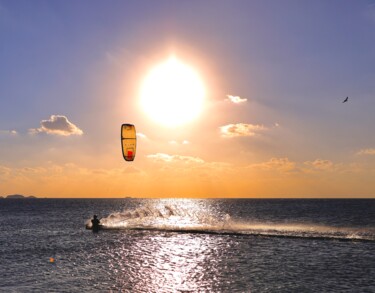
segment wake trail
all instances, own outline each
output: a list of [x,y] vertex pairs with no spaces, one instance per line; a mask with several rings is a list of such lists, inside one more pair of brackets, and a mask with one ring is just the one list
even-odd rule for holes
[[[302,223],[290,224],[263,223],[252,221],[240,221],[232,219],[229,214],[219,215],[214,216],[207,214],[197,212],[170,205],[158,206],[160,207],[148,206],[143,206],[133,210],[126,210],[122,212],[113,213],[101,220],[101,230],[140,230],[185,233],[251,236],[291,238],[354,241],[364,241],[375,242],[375,227],[365,228],[339,227]],[[86,228],[91,230],[91,223],[89,219],[86,223]]]

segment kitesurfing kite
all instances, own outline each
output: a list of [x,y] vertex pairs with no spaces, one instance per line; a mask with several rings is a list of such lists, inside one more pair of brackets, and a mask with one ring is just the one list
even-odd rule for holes
[[342,103],[348,102],[348,97],[346,97],[344,101]]
[[135,126],[131,124],[122,124],[121,131],[121,140],[122,150],[123,156],[126,161],[133,161],[135,157],[136,151],[136,133]]

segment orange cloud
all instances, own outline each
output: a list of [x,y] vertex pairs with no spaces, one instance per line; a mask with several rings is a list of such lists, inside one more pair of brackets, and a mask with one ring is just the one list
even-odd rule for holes
[[367,148],[369,149],[363,149],[361,150],[356,154],[361,155],[375,155],[375,148]]
[[169,162],[167,163],[174,162],[182,162],[188,164],[192,163],[201,164],[205,161],[197,157],[188,156],[174,155],[170,155],[162,153],[156,153],[158,154],[153,154],[146,156],[156,162]]
[[271,158],[269,161],[261,163],[255,164],[250,165],[248,168],[257,169],[268,171],[272,171],[287,172],[296,171],[296,163],[291,161],[290,162],[288,158]]
[[304,162],[304,164],[315,169],[320,170],[332,170],[334,166],[333,162],[328,160],[317,159],[314,161],[310,161]]
[[228,138],[244,136],[254,136],[260,132],[266,130],[267,128],[262,125],[247,124],[243,123],[239,123],[237,124],[231,124],[225,125],[220,127],[220,129],[222,136]]

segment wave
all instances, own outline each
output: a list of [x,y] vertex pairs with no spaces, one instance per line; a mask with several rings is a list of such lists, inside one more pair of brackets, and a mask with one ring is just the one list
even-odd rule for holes
[[[159,206],[160,207],[149,206],[145,206],[132,210],[128,210],[117,213],[113,213],[104,218],[100,219],[102,230],[137,230],[158,231],[182,233],[189,233],[248,236],[275,237],[294,238],[339,240],[346,241],[366,241],[375,242],[375,228],[359,228],[339,227],[309,224],[286,224],[264,223],[234,220],[229,214],[214,216],[169,205]],[[87,219],[86,226],[87,229],[91,229],[91,222]]]

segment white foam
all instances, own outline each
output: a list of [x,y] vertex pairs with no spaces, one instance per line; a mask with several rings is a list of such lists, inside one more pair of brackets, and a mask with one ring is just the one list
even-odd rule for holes
[[[323,238],[349,240],[362,240],[375,241],[375,229],[364,229],[304,224],[286,224],[264,223],[240,221],[233,220],[229,214],[218,217],[213,216],[208,213],[203,213],[195,210],[194,211],[171,205],[157,206],[146,205],[132,210],[126,210],[122,212],[113,213],[104,218],[100,219],[103,229],[136,229],[159,230],[182,232],[186,231],[190,232],[228,234],[254,235],[286,237],[319,238]],[[87,221],[88,227],[92,224]]]

